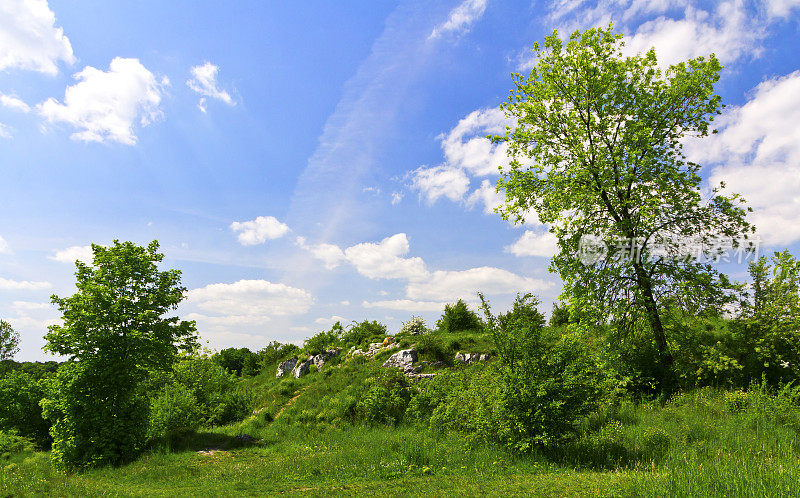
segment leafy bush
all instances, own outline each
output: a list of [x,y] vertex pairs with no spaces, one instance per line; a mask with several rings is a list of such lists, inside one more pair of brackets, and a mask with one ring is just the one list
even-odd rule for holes
[[402,327],[398,333],[398,335],[418,335],[426,333],[427,331],[424,320],[420,317],[416,316],[412,316],[410,320],[402,323]]
[[243,374],[250,376],[254,375],[258,373],[257,365],[258,361],[258,355],[247,348],[231,348],[223,349],[212,357],[217,363],[229,372],[239,376]]
[[148,440],[157,440],[168,441],[183,435],[196,431],[203,422],[203,415],[196,398],[186,386],[178,383],[172,383],[165,386],[161,392],[151,401],[148,431]]
[[474,330],[482,328],[481,322],[477,315],[469,308],[463,300],[459,299],[455,304],[446,304],[444,310],[443,314],[437,322],[436,327],[439,332],[456,332],[468,330]]
[[309,355],[314,355],[322,353],[327,349],[340,346],[342,343],[342,338],[345,332],[340,322],[337,321],[329,331],[322,331],[308,339],[304,342],[303,351]]
[[511,311],[497,317],[492,316],[487,302],[481,297],[488,327],[495,341],[501,362],[499,376],[500,384],[499,388],[500,406],[498,435],[510,448],[525,452],[537,447],[551,447],[571,438],[577,433],[577,423],[597,407],[603,392],[611,389],[610,374],[592,351],[585,346],[579,337],[570,334],[558,335],[544,328],[544,316],[537,310],[538,300],[527,294],[516,298]]
[[569,308],[565,305],[559,305],[558,303],[554,303],[551,315],[550,322],[550,326],[560,326],[567,325],[570,321],[570,317]]
[[356,410],[361,420],[371,424],[396,424],[401,421],[409,402],[411,395],[407,378],[395,369],[386,369],[381,372],[379,376],[367,379],[366,383],[368,387],[366,392],[359,400],[356,406]]
[[34,446],[30,440],[13,432],[5,431],[0,431],[0,454],[13,454],[28,450],[32,450]]
[[386,326],[376,321],[369,321],[365,320],[361,322],[353,322],[342,336],[342,342],[345,347],[354,346],[362,346],[375,340],[381,339],[387,335],[387,330]]
[[293,344],[282,344],[276,341],[273,341],[257,353],[259,357],[258,366],[259,370],[262,371],[273,366],[280,361],[295,355],[300,351],[299,347]]
[[252,399],[247,394],[237,388],[237,378],[206,356],[197,356],[184,359],[176,364],[173,373],[175,381],[185,386],[193,394],[196,399],[205,423],[218,425],[242,419],[249,414],[252,409]]
[[27,373],[20,371],[16,371],[8,374],[0,379],[0,429],[7,432],[12,431],[35,442],[40,447],[48,449],[52,441],[49,431],[50,423],[43,418],[40,402],[45,396],[44,387],[48,381],[47,379],[37,380]]

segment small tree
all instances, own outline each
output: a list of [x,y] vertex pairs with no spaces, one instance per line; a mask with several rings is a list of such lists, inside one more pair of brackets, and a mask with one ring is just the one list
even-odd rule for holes
[[[714,55],[695,58],[662,71],[658,67],[655,51],[625,57],[622,38],[609,27],[573,33],[566,43],[555,32],[546,38],[543,46],[533,45],[537,63],[528,76],[513,74],[515,88],[503,109],[517,124],[504,135],[492,137],[495,142],[507,141],[512,159],[496,186],[506,191],[506,203],[499,209],[503,217],[520,223],[531,209],[557,236],[560,252],[550,264],[564,282],[564,294],[581,325],[613,322],[624,330],[644,321],[650,329],[666,373],[673,362],[661,317],[664,301],[671,298],[693,309],[723,301],[722,280],[711,265],[686,256],[686,242],[703,247],[713,246],[720,236],[730,238],[735,248],[739,235],[752,231],[737,195],[725,196],[715,187],[707,197],[701,191],[700,165],[688,161],[681,150],[684,136],[706,137],[714,116],[720,113],[720,97],[713,93],[722,66]],[[580,258],[588,234],[599,238],[599,258]]]
[[15,331],[9,323],[3,320],[0,320],[0,361],[12,359],[19,351],[19,342],[20,338],[19,333]]
[[77,293],[64,299],[54,295],[52,299],[63,315],[63,325],[51,326],[46,336],[45,350],[69,357],[59,370],[51,391],[43,403],[46,416],[53,420],[53,460],[63,468],[76,468],[107,463],[119,464],[133,457],[145,442],[147,428],[148,400],[140,387],[151,370],[169,370],[181,350],[193,350],[196,346],[195,323],[164,315],[177,308],[186,290],[180,283],[180,270],[159,271],[157,265],[163,258],[156,240],[145,247],[115,240],[111,248],[92,244],[93,260],[92,265],[76,262]]
[[439,331],[444,332],[452,332],[481,329],[482,325],[480,320],[476,314],[471,310],[463,300],[459,299],[455,304],[446,304],[442,316],[437,322],[436,326]]

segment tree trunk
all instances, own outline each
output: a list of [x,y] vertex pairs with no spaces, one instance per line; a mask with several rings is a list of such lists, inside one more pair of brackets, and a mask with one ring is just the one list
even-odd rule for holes
[[634,267],[636,274],[637,285],[642,293],[646,313],[658,347],[661,363],[663,369],[661,383],[662,387],[662,391],[671,389],[672,385],[672,367],[674,359],[670,352],[661,320],[657,304],[655,300],[652,287],[652,283],[641,263],[634,263]]

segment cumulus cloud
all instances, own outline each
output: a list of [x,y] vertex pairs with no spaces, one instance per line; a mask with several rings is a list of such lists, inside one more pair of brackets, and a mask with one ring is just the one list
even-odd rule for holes
[[372,308],[389,309],[403,311],[421,312],[432,311],[443,311],[446,302],[426,301],[417,301],[406,299],[397,299],[399,300],[364,301],[362,303],[363,308]]
[[400,203],[401,202],[403,198],[403,194],[400,192],[393,192],[391,195],[391,203],[392,205],[396,205]]
[[8,108],[26,113],[30,111],[30,106],[16,96],[0,93],[0,105]]
[[219,67],[209,62],[205,62],[203,65],[193,66],[191,69],[192,78],[186,82],[191,89],[202,96],[198,104],[198,108],[204,113],[207,111],[206,98],[211,98],[222,102],[230,106],[234,106],[235,102],[229,93],[223,89],[219,88],[217,78],[219,71]]
[[274,316],[303,314],[308,311],[314,301],[313,297],[305,290],[278,283],[274,283],[264,280],[241,280],[230,284],[218,283],[191,290],[187,294],[187,305],[194,306],[205,314],[203,318],[231,324],[240,323],[255,323],[268,321]]
[[40,290],[52,288],[51,282],[41,281],[17,281],[0,277],[0,290]]
[[87,245],[85,246],[73,246],[57,251],[52,255],[47,257],[49,259],[60,262],[73,264],[77,260],[87,264],[93,263],[93,254],[91,245]]
[[517,256],[537,256],[551,258],[559,252],[556,236],[550,232],[538,232],[527,230],[517,241],[505,248],[506,252],[512,253]]
[[507,118],[500,108],[477,109],[460,120],[453,129],[441,137],[441,143],[446,163],[452,167],[457,167],[465,169],[475,176],[482,176],[498,174],[498,168],[508,163],[507,144],[503,143],[495,145],[485,136],[492,134],[504,134],[507,126],[512,126],[513,122]]
[[72,64],[75,60],[69,39],[65,36],[61,27],[56,27],[55,15],[50,9],[46,0],[7,0],[0,3],[0,70],[12,68],[35,71],[54,75],[58,73],[58,62]]
[[796,127],[800,119],[800,70],[789,74],[762,82],[751,93],[751,98],[742,106],[727,108],[718,120],[719,133],[702,139],[688,141],[686,149],[689,158],[699,163],[715,165],[708,182],[714,186],[724,180],[728,191],[741,193],[754,210],[750,218],[767,244],[789,244],[800,239],[800,194],[800,128]]
[[483,292],[487,294],[510,294],[520,292],[537,292],[550,288],[552,284],[542,280],[521,276],[503,269],[491,267],[480,267],[457,271],[436,271],[424,280],[409,283],[406,290],[407,297],[414,300],[450,301],[458,299],[474,299],[476,292]]
[[466,0],[451,10],[446,21],[434,27],[429,36],[429,40],[438,38],[450,34],[460,35],[466,32],[471,28],[473,24],[483,16],[487,4],[487,0]]
[[800,9],[800,0],[765,0],[765,4],[769,17],[776,18],[788,18],[792,14],[794,9]]
[[460,201],[469,188],[469,179],[462,169],[445,165],[438,166],[427,168],[421,167],[411,172],[411,187],[419,191],[421,195],[425,197],[428,203],[433,203],[441,197],[445,197],[453,201]]
[[[699,2],[687,0],[672,1],[616,0],[602,0],[595,2],[569,0],[554,3],[548,15],[552,23],[559,25],[559,32],[565,35],[576,29],[585,29],[614,21],[621,32],[631,34],[625,38],[627,53],[643,52],[654,46],[662,67],[694,57],[714,53],[726,65],[747,56],[757,56],[762,50],[761,41],[766,35],[765,25],[770,21],[759,14],[759,8],[749,12],[744,3],[736,0],[717,2],[712,9],[703,9]],[[529,57],[521,62],[520,70],[529,71],[535,62]]]
[[317,259],[323,261],[327,269],[333,269],[339,266],[342,262],[346,260],[345,253],[337,245],[325,243],[314,245],[307,244],[305,237],[297,237],[296,242],[299,247],[308,251]]
[[415,280],[424,277],[428,274],[423,261],[420,257],[406,258],[401,257],[409,252],[410,247],[406,233],[400,233],[384,239],[378,243],[362,243],[347,248],[344,252],[347,259],[353,265],[359,273],[371,279],[388,279],[393,278]]
[[63,122],[81,130],[72,134],[71,139],[84,141],[107,142],[113,141],[129,145],[135,144],[137,140],[134,130],[136,124],[145,126],[163,115],[159,108],[162,97],[163,88],[169,81],[165,78],[160,81],[135,58],[123,58],[117,57],[111,61],[108,72],[88,66],[73,76],[79,82],[66,88],[63,104],[51,98],[37,106],[40,114],[50,123]]
[[8,244],[2,236],[0,236],[0,254],[9,254],[12,252],[9,245]]
[[254,245],[261,244],[269,240],[277,239],[283,236],[290,230],[287,225],[279,221],[274,216],[260,216],[253,220],[240,222],[234,222],[229,226],[234,232],[238,232],[238,240],[243,245]]

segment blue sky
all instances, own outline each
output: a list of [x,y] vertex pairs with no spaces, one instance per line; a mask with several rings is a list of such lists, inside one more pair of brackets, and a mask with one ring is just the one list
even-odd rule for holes
[[[717,123],[720,133],[700,143],[687,142],[687,153],[701,164],[708,186],[723,181],[749,201],[766,250],[800,247],[800,55],[800,0],[717,2],[627,0],[539,2],[473,0],[432,3],[419,1],[303,2],[288,7],[282,2],[101,2],[0,0],[0,315],[22,333],[21,360],[44,359],[42,334],[59,316],[49,303],[49,295],[74,292],[74,259],[86,257],[88,244],[115,240],[160,241],[167,266],[180,269],[189,292],[179,314],[195,320],[209,347],[247,346],[257,350],[271,340],[298,341],[340,320],[378,319],[395,332],[411,315],[422,315],[432,326],[445,303],[483,291],[500,310],[520,291],[539,294],[547,311],[561,287],[547,269],[554,242],[535,218],[516,228],[491,212],[501,198],[493,191],[497,167],[506,161],[504,150],[482,138],[506,126],[498,107],[511,90],[510,72],[530,70],[530,46],[557,27],[562,32],[614,22],[633,52],[654,46],[663,65],[714,52],[726,67],[717,89],[728,106]],[[730,265],[729,273],[743,279],[745,266]]]

